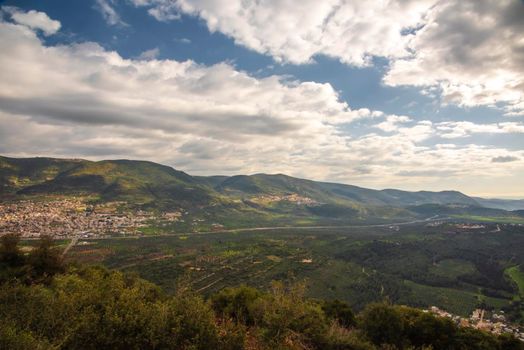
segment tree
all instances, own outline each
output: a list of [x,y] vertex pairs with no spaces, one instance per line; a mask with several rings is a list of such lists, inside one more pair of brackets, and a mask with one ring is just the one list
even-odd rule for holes
[[282,282],[273,282],[271,292],[257,299],[253,307],[253,313],[255,317],[255,323],[262,331],[263,336],[270,344],[273,349],[280,343],[294,344],[297,348],[304,347],[323,348],[326,339],[326,335],[329,326],[323,311],[322,311],[319,304],[304,298],[305,284],[295,284],[287,288]]
[[359,316],[359,326],[369,338],[374,343],[378,345],[387,344],[391,344],[401,348],[403,347],[403,340],[404,326],[400,312],[393,306],[385,303],[376,303],[374,304],[369,304],[362,312]]
[[40,341],[36,339],[30,332],[26,331],[22,331],[10,325],[6,324],[0,324],[0,349],[25,350],[25,349],[42,350],[51,348],[50,344],[49,344],[44,341]]
[[27,266],[25,266],[26,258],[19,248],[20,236],[16,234],[6,234],[0,238],[0,283],[8,281],[13,281],[23,279],[27,273]]
[[19,234],[6,234],[1,237],[0,254],[0,262],[6,264],[10,267],[18,267],[24,264],[24,257],[19,248],[20,236]]
[[348,303],[335,299],[336,300],[322,302],[322,309],[328,318],[335,319],[341,326],[348,327],[354,326],[356,323],[356,319],[354,314],[351,308]]
[[252,325],[254,321],[253,310],[254,301],[259,298],[262,294],[256,289],[244,285],[237,288],[225,288],[211,298],[212,305],[215,311],[220,315],[233,319],[234,321],[243,323],[248,325]]
[[444,349],[453,348],[453,339],[456,335],[457,331],[457,326],[449,318],[437,317],[429,313],[425,313],[417,309],[397,306],[401,314],[405,328],[405,336],[409,341],[411,345],[417,348],[420,348],[424,346],[431,346],[435,349]]
[[62,256],[61,251],[54,247],[54,240],[49,236],[41,236],[38,246],[31,251],[28,257],[28,262],[30,271],[29,276],[31,282],[48,282],[53,275],[64,272],[65,268]]
[[460,328],[454,340],[456,348],[461,349],[470,349],[487,350],[500,349],[499,344],[496,337],[493,336],[488,333],[480,331],[475,329],[464,327],[465,328]]
[[506,333],[499,336],[499,338],[500,348],[506,350],[523,350],[524,348],[524,343],[512,335]]

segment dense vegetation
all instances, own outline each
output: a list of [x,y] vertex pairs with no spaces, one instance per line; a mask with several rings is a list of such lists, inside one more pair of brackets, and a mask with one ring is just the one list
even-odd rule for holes
[[265,292],[249,287],[226,288],[212,295],[206,300],[189,289],[184,281],[179,281],[173,295],[167,295],[158,287],[135,276],[99,267],[64,266],[58,249],[54,248],[46,238],[27,254],[21,253],[16,236],[8,235],[3,237],[0,252],[1,285],[0,294],[0,348],[7,349],[278,349],[524,349],[524,344],[509,336],[495,336],[471,329],[457,327],[450,320],[436,317],[412,308],[384,303],[367,305],[356,317],[346,303],[339,301],[320,301],[305,298],[303,283],[288,285],[274,281],[270,290]]
[[224,288],[245,284],[261,290],[268,290],[272,280],[286,280],[307,281],[306,296],[321,299],[339,299],[348,303],[358,312],[368,304],[388,298],[391,302],[424,308],[435,305],[460,316],[468,316],[479,305],[498,313],[501,309],[512,322],[524,323],[524,275],[518,265],[524,266],[524,237],[522,227],[512,225],[492,224],[476,229],[462,229],[457,224],[444,224],[437,226],[415,225],[395,227],[365,227],[310,229],[285,229],[223,233],[176,235],[153,237],[104,239],[81,242],[67,253],[71,259],[87,264],[102,264],[110,268],[137,273],[143,278],[159,285],[168,292],[174,290],[174,281],[185,275],[194,289],[205,295],[211,295]]

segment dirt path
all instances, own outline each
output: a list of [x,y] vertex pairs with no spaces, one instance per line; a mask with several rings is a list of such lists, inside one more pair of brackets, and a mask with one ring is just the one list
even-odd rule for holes
[[71,240],[71,241],[63,251],[62,253],[62,257],[64,257],[67,253],[78,241],[78,236],[74,236]]
[[220,278],[199,289],[194,292],[198,293],[205,290],[219,282],[223,280],[225,278],[222,278],[224,277]]

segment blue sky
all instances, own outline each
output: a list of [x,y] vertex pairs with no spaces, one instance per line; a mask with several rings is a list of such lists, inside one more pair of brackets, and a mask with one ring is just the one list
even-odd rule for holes
[[5,135],[0,151],[3,155],[83,157],[91,159],[130,158],[155,160],[197,175],[276,172],[315,179],[350,183],[367,187],[440,190],[455,189],[478,196],[524,197],[524,116],[523,27],[517,16],[524,13],[523,1],[418,1],[390,2],[316,1],[249,2],[217,0],[131,0],[41,1],[2,1],[2,47],[11,49],[0,54],[5,78],[0,97],[0,136]]

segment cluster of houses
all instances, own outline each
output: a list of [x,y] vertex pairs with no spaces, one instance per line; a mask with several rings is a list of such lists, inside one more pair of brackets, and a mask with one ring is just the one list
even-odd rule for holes
[[72,236],[93,237],[117,233],[136,233],[139,228],[146,226],[151,217],[148,213],[131,212],[127,211],[119,212],[115,207],[86,205],[82,200],[74,198],[48,201],[33,201],[29,200],[0,204],[0,235],[8,233],[15,233],[27,238],[49,235],[55,237],[67,237]]
[[524,342],[524,331],[519,328],[518,326],[508,323],[503,310],[498,313],[491,313],[489,318],[485,309],[475,309],[469,318],[466,318],[454,315],[435,306],[431,306],[429,310],[423,310],[426,312],[430,312],[441,317],[451,318],[456,324],[462,327],[470,327],[495,334],[499,334],[508,333],[513,335],[520,340]]
[[262,195],[251,197],[248,201],[259,204],[260,204],[285,201],[297,204],[298,205],[305,205],[312,206],[319,205],[320,203],[311,198],[299,195],[295,193],[289,193],[291,194],[277,195]]

